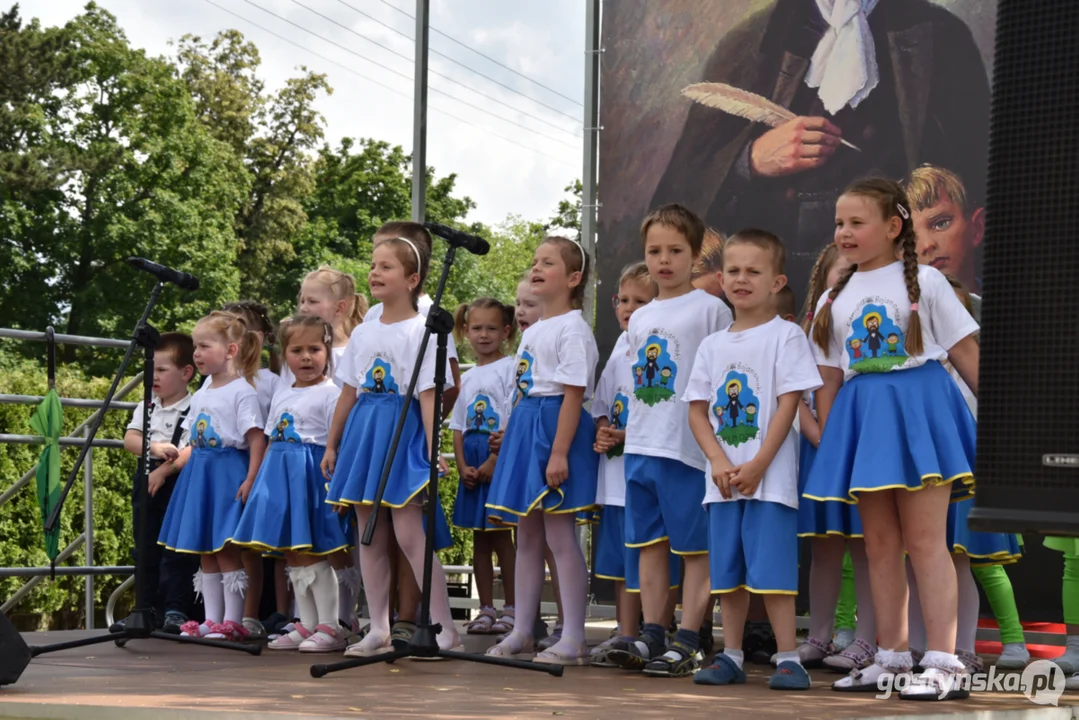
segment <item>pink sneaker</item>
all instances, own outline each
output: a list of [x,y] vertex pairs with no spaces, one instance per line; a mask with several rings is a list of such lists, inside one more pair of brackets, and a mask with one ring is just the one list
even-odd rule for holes
[[221,639],[234,642],[242,642],[248,639],[249,632],[239,623],[232,621],[225,621],[224,623],[211,625],[211,633],[205,636],[208,639]]
[[269,643],[268,647],[273,650],[299,650],[304,642],[313,634],[300,623],[296,622],[292,631],[282,635]]
[[194,637],[203,637],[206,633],[203,631],[209,629],[208,627],[204,628],[198,621],[191,620],[186,622],[181,625],[181,636]]

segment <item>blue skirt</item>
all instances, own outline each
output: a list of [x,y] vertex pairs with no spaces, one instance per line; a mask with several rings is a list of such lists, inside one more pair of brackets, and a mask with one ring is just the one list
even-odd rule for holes
[[232,541],[243,510],[243,504],[236,496],[248,473],[249,465],[249,452],[225,446],[225,448],[194,448],[177,481],[163,521],[158,543],[173,551],[198,554],[210,554],[218,552]]
[[312,555],[324,555],[349,547],[350,543],[345,534],[346,522],[326,501],[326,484],[320,468],[325,447],[307,443],[273,442],[268,449],[234,535],[234,543],[265,551],[294,551]]
[[947,541],[950,552],[964,554],[970,557],[971,565],[978,566],[1015,563],[1023,554],[1017,536],[1013,534],[982,532],[969,530],[967,519],[974,504],[973,498],[962,502],[952,503],[949,507],[947,522]]
[[[864,535],[857,506],[846,502],[830,501],[818,501],[800,497],[798,509],[798,537],[820,537],[837,536],[858,538]],[[808,439],[801,435],[798,462],[798,480],[799,496],[803,493],[811,471],[817,450]]]
[[803,495],[810,500],[857,503],[859,493],[893,489],[918,490],[929,486],[950,484],[953,502],[973,496],[976,427],[974,419],[956,383],[939,362],[933,361],[914,369],[857,375],[841,388],[830,413]]
[[[340,444],[334,474],[328,490],[327,502],[338,505],[372,505],[389,455],[389,450],[402,404],[408,400],[399,395],[363,392],[359,397],[347,421]],[[425,434],[418,401],[412,400],[382,501],[384,507],[402,508],[428,486],[430,470]]]
[[[509,528],[494,525],[489,521],[486,505],[491,483],[479,484],[475,489],[467,489],[463,483],[459,483],[453,511],[453,524],[459,528],[477,531],[504,530]],[[462,437],[464,459],[467,465],[477,468],[489,459],[488,434],[480,432],[467,432]]]
[[506,514],[523,517],[536,508],[553,513],[575,513],[594,510],[597,488],[598,456],[593,449],[595,434],[594,421],[582,408],[579,422],[568,453],[569,475],[560,487],[553,490],[547,486],[545,474],[564,396],[524,398],[513,411],[506,429],[494,476],[490,485],[487,506],[491,518],[506,521]]

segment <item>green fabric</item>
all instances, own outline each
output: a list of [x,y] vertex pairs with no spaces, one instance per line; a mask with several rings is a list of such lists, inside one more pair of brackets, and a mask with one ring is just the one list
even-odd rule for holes
[[[36,479],[38,502],[42,512],[43,524],[56,506],[61,492],[60,473],[60,451],[58,442],[62,425],[62,407],[55,389],[50,389],[30,420],[30,424],[35,433],[45,438],[45,446],[41,454],[36,471]],[[47,555],[50,561],[55,561],[59,551],[59,526],[54,531],[45,533],[45,545]]]
[[996,564],[971,568],[975,577],[984,590],[998,624],[1002,643],[1024,643],[1025,639],[1019,616],[1011,582],[1003,566]]
[[839,598],[837,603],[835,617],[835,628],[840,629],[847,629],[854,630],[856,626],[856,597],[854,579],[854,572],[852,560],[848,549],[844,555],[842,569],[842,578]]
[[1045,547],[1064,553],[1066,556],[1079,557],[1079,538],[1050,536],[1045,538],[1043,542]]
[[1064,570],[1062,588],[1062,599],[1064,622],[1069,625],[1079,625],[1079,557],[1066,554],[1064,558]]

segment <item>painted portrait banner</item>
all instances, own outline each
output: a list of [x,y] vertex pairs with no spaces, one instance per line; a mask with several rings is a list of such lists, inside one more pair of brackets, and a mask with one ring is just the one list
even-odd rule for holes
[[[685,204],[723,235],[748,226],[777,233],[786,244],[788,280],[801,305],[814,259],[833,236],[835,202],[845,185],[860,177],[879,174],[908,184],[921,259],[955,276],[977,294],[980,290],[980,248],[983,227],[995,2],[984,0],[611,0],[603,4],[598,249],[601,298],[613,294],[622,265],[643,258],[638,226],[650,208],[669,201]],[[597,320],[601,348],[610,349],[618,335],[616,320],[602,303]]]

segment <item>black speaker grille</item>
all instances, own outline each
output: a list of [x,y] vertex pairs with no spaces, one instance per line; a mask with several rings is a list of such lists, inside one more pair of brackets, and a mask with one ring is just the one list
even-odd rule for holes
[[1075,0],[1000,0],[998,10],[989,160],[987,215],[984,262],[977,479],[980,492],[977,504],[1048,509],[1046,498],[1068,503],[1051,509],[1078,512],[1073,496],[1036,492],[1029,504],[1022,490],[1056,491],[1066,489],[1079,493],[1079,468],[1046,468],[1043,455],[1079,454],[1079,317],[1074,324],[1069,314],[1079,309],[1079,3]]

